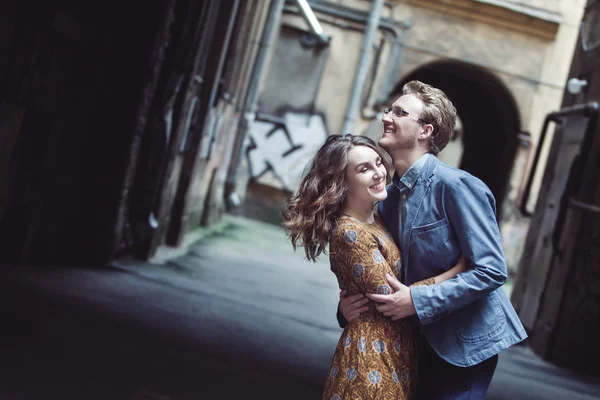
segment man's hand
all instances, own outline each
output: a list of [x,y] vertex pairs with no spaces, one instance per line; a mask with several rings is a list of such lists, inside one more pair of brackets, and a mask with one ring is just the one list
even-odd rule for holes
[[384,315],[392,318],[392,320],[397,320],[412,315],[416,314],[416,312],[409,287],[402,284],[394,277],[386,273],[386,277],[391,286],[397,289],[395,293],[387,295],[373,294],[365,294],[368,298],[378,303],[376,309]]
[[369,309],[365,306],[368,302],[368,298],[361,294],[345,297],[347,290],[342,290],[340,294],[340,305],[339,303],[340,310],[344,316],[345,319],[349,322],[359,317],[360,313],[365,312]]

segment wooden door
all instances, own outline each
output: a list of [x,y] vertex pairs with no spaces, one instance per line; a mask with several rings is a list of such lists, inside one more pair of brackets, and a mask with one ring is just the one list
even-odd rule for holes
[[211,159],[217,132],[223,117],[217,94],[221,84],[221,78],[228,53],[232,29],[236,21],[239,1],[216,1],[210,11],[211,15],[206,26],[206,44],[201,51],[201,60],[198,65],[197,76],[201,77],[204,84],[195,88],[195,100],[194,109],[184,124],[184,136],[179,149],[180,165],[176,191],[172,205],[166,243],[173,246],[179,246],[185,234],[201,225],[202,219],[211,190],[217,186],[215,178],[218,167],[223,167],[226,160],[216,160]]
[[170,32],[171,40],[164,56],[166,65],[159,82],[159,87],[141,147],[129,213],[129,217],[136,255],[143,259],[150,258],[164,239],[171,221],[171,212],[181,175],[182,167],[188,148],[190,127],[193,127],[203,100],[201,94],[207,81],[204,75],[208,49],[212,40],[215,13],[218,9],[218,0],[200,2],[183,0],[177,2],[173,17],[173,26]]
[[523,322],[530,334],[529,344],[536,353],[557,364],[589,374],[600,376],[600,367],[597,361],[600,355],[597,339],[600,335],[600,127],[598,123],[600,93],[600,2],[590,1],[585,11],[584,24],[569,77],[584,80],[588,83],[580,93],[565,93],[562,110],[548,116],[548,122],[555,121],[560,124],[555,134],[537,205],[529,230],[525,249],[519,270],[520,275],[512,298]]

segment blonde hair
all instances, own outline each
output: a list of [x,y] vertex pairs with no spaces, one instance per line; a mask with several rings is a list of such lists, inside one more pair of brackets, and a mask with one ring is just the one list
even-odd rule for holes
[[443,91],[423,82],[413,80],[404,85],[402,91],[402,95],[413,94],[424,104],[424,106],[419,118],[433,126],[433,132],[429,139],[429,150],[436,155],[445,148],[453,135],[456,122],[456,117],[457,113],[456,109]]

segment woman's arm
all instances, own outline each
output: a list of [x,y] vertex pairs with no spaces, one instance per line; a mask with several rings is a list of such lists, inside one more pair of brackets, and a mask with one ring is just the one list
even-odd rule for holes
[[[368,231],[360,225],[352,223],[344,223],[332,235],[330,246],[330,254],[333,258],[336,274],[343,283],[340,288],[347,289],[354,288],[351,292],[363,294],[370,293],[388,293],[394,290],[389,284],[386,278],[386,273],[394,270],[381,253],[376,238]],[[360,296],[352,296],[352,302],[360,303]],[[344,308],[340,307],[341,312],[346,316]],[[367,302],[366,298],[362,300]]]
[[340,295],[340,299],[336,316],[338,323],[341,328],[345,328],[346,325],[353,320],[359,317],[362,312],[368,311],[368,307],[366,305],[369,299],[362,294],[358,294],[351,296],[346,296],[347,290],[341,290]]
[[419,281],[410,286],[425,285],[438,284],[445,281],[456,277],[458,273],[466,271],[468,268],[467,260],[461,255],[458,262],[455,266],[441,274],[434,277]]
[[467,260],[461,255],[458,262],[455,266],[441,274],[436,276],[433,278],[436,284],[440,283],[447,280],[451,279],[457,276],[458,273],[466,271],[468,268]]

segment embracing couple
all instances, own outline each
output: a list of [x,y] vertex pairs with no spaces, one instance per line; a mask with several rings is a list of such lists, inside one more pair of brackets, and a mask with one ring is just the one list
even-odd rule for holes
[[284,224],[295,248],[302,245],[308,259],[315,260],[328,246],[332,272],[336,275],[341,290],[338,319],[343,331],[334,354],[325,388],[323,399],[483,399],[493,376],[500,351],[525,339],[527,335],[503,289],[507,273],[495,211],[495,199],[487,186],[472,175],[443,163],[435,156],[449,143],[456,121],[456,109],[442,91],[417,80],[404,85],[402,95],[383,113],[383,134],[378,144],[392,157],[395,174],[391,179],[383,156],[373,141],[365,137],[352,135],[330,136],[316,154],[295,195],[290,199],[284,212]]

